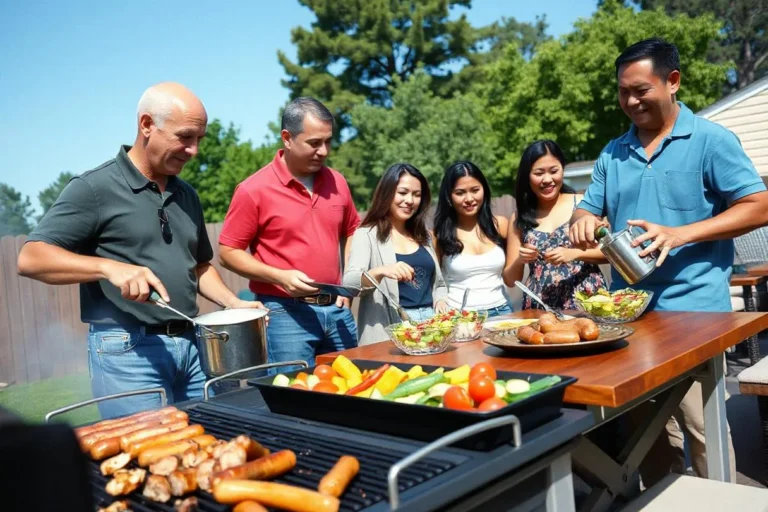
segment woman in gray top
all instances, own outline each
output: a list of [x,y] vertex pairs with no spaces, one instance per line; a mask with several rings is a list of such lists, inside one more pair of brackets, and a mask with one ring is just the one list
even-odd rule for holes
[[364,288],[359,300],[358,321],[359,344],[363,345],[388,340],[384,327],[401,321],[396,313],[363,274],[364,270],[385,288],[388,293],[403,306],[414,321],[421,321],[448,309],[445,299],[447,289],[432,244],[432,237],[425,224],[431,197],[427,181],[420,171],[411,165],[402,163],[391,166],[384,174],[375,189],[371,207],[360,227],[354,234],[347,268],[343,278],[343,285]]

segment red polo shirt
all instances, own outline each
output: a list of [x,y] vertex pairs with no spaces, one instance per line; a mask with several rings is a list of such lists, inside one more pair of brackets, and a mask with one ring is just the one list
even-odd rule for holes
[[[352,236],[360,221],[347,182],[339,172],[325,166],[316,173],[311,198],[305,187],[292,176],[282,159],[283,150],[279,150],[273,161],[238,185],[227,213],[219,240],[221,244],[238,249],[249,249],[256,259],[270,266],[283,270],[297,269],[318,282],[337,284],[341,282],[340,247],[341,240]],[[281,287],[268,283],[251,281],[249,287],[253,293],[285,297],[289,296]]]

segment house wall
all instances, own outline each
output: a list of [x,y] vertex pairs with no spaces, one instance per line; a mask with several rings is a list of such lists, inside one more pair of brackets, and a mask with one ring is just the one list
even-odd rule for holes
[[758,172],[763,177],[764,181],[768,181],[768,89],[760,93],[734,105],[727,109],[709,118],[712,121],[718,123],[732,131],[738,136],[745,151],[752,161]]

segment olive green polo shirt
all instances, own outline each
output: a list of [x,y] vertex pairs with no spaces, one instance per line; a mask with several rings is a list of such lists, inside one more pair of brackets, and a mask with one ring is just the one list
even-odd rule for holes
[[[79,254],[100,257],[131,264],[148,267],[166,287],[173,306],[189,316],[195,316],[198,311],[196,300],[198,284],[196,266],[211,261],[213,252],[205,227],[203,211],[198,195],[192,187],[177,177],[170,177],[165,192],[161,193],[158,186],[140,173],[127,156],[128,146],[122,146],[115,159],[72,179],[29,237],[29,241],[41,241]],[[171,312],[149,303],[139,303],[123,299],[119,289],[106,280],[80,284],[81,320],[86,323],[132,325],[158,325],[180,319]],[[158,211],[162,208],[166,212],[170,229],[164,236]]]

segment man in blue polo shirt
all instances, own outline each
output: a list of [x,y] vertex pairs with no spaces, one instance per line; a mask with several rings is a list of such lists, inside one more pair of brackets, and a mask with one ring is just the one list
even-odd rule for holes
[[[650,239],[650,244],[640,255],[660,250],[656,270],[641,282],[641,288],[655,292],[650,309],[680,311],[730,311],[729,282],[734,253],[732,239],[768,223],[768,192],[735,135],[723,127],[696,116],[687,106],[676,100],[681,78],[678,51],[674,45],[655,38],[639,42],[627,48],[616,60],[620,107],[634,124],[628,132],[608,144],[595,163],[591,184],[571,220],[570,240],[576,246],[595,247],[594,232],[605,216],[614,232],[633,224],[647,231],[635,240],[636,245]],[[693,467],[698,476],[706,476],[706,470],[701,387],[697,382],[690,390],[673,416],[689,436]],[[684,470],[682,435],[674,421],[670,420],[662,449],[657,446],[654,455],[646,458],[644,479],[649,486],[669,469]],[[628,284],[612,269],[612,289],[622,289]],[[729,434],[731,478],[735,480],[735,462]]]

